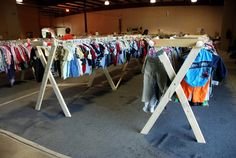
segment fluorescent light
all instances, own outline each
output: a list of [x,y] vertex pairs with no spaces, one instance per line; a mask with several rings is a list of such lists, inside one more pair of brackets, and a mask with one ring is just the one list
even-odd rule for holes
[[16,0],[17,5],[18,4],[23,3],[23,0]]
[[104,5],[109,5],[111,3],[107,0],[104,2]]
[[192,3],[196,3],[198,1],[196,0],[191,0]]
[[156,3],[156,0],[150,0],[150,3]]

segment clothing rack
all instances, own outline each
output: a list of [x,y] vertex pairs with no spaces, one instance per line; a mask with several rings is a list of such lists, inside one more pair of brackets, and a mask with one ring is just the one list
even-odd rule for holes
[[[4,45],[7,44],[8,45],[15,44],[19,45],[17,44],[23,44],[31,41],[29,40],[31,39],[20,39],[16,40],[2,40],[0,41],[0,45]],[[20,76],[20,80],[23,81],[24,81],[25,77],[25,70],[21,70],[20,72],[21,72]],[[32,67],[31,69],[33,73],[34,76],[34,70]],[[35,76],[34,77],[35,79]]]
[[[172,81],[169,87],[161,99],[157,107],[140,133],[144,134],[148,134],[151,129],[158,118],[174,93],[175,92],[177,94],[188,121],[193,130],[194,135],[199,143],[206,143],[203,135],[188,101],[180,84],[186,73],[190,67],[200,51],[202,45],[195,45],[200,40],[197,38],[189,38],[184,39],[154,39],[155,46],[160,47],[168,46],[171,47],[193,47],[177,74],[174,70],[170,62],[168,57],[165,52],[159,56],[161,62],[162,62],[170,80]],[[48,80],[49,80],[52,85],[53,90],[55,94],[66,117],[72,117],[68,109],[63,97],[53,76],[50,70],[52,65],[53,59],[54,59],[58,42],[54,42],[54,45],[52,46],[51,53],[49,53],[48,62],[45,58],[41,49],[41,46],[37,46],[38,56],[42,62],[45,67],[45,70],[42,83],[36,105],[35,109],[40,111],[42,103]],[[102,69],[112,89],[116,90],[120,83],[124,75],[124,72],[128,64],[127,62],[123,67],[122,72],[123,72],[117,84],[114,83],[107,69]],[[91,86],[96,75],[94,72],[90,77],[91,77],[88,85]],[[206,42],[201,39],[202,43]]]
[[[35,108],[35,109],[39,111],[41,108],[42,103],[45,92],[47,86],[48,80],[49,80],[53,89],[54,93],[55,93],[61,107],[66,117],[71,117],[71,115],[66,104],[62,95],[55,80],[55,79],[50,70],[56,53],[57,46],[60,44],[64,43],[83,42],[87,42],[85,41],[89,39],[79,39],[75,40],[71,40],[65,41],[55,40],[54,43],[51,48],[51,52],[50,53],[46,52],[49,54],[47,62],[44,56],[41,48],[43,48],[43,46],[36,46],[37,50],[37,55],[41,61],[45,68],[44,74],[37,101]],[[117,90],[125,74],[127,66],[128,66],[128,62],[126,62],[123,66],[121,73],[121,75],[117,83],[114,83],[114,82],[107,68],[103,68],[102,70],[106,77],[108,82],[111,87],[113,91]],[[94,71],[90,76],[88,84],[87,83],[88,87],[91,87],[96,76],[96,71]],[[35,45],[40,44],[38,45],[42,45],[42,44],[35,42]]]
[[176,73],[166,53],[165,52],[159,56],[159,58],[163,65],[165,69],[170,80],[172,81],[170,85],[160,100],[160,101],[155,110],[143,128],[141,132],[143,134],[148,134],[151,129],[159,117],[162,112],[165,108],[173,95],[176,92],[182,107],[189,123],[192,129],[198,143],[206,143],[203,135],[196,119],[187,99],[180,83],[182,81],[188,70],[194,61],[207,39],[205,38],[200,38],[198,37],[194,38],[190,38],[186,37],[188,38],[176,39],[155,39],[153,40],[155,44],[153,45],[156,47],[192,47],[192,48],[189,54],[185,60],[185,61],[179,70],[177,74]]

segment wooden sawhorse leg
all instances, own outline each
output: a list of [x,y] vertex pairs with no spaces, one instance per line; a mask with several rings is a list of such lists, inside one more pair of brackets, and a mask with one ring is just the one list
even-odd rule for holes
[[205,143],[205,140],[202,133],[200,128],[197,122],[193,112],[190,106],[182,88],[180,84],[180,83],[184,77],[187,71],[188,70],[198,54],[201,48],[193,48],[185,61],[179,71],[177,75],[176,75],[174,70],[166,54],[167,53],[164,53],[159,57],[164,66],[167,73],[172,82],[171,84],[161,99],[157,107],[144,127],[141,132],[143,134],[148,134],[151,129],[156,121],[171,98],[175,91],[177,94],[183,109],[192,129],[197,140],[197,142],[201,143]]
[[113,91],[117,90],[117,89],[121,82],[125,74],[126,69],[128,65],[128,62],[126,62],[123,67],[122,70],[122,72],[120,77],[117,83],[116,82],[116,86],[114,83],[106,67],[105,69],[104,67],[103,71],[111,87]]
[[52,74],[50,69],[51,69],[52,64],[56,51],[56,47],[54,46],[50,49],[52,49],[51,54],[50,52],[48,59],[48,63],[46,60],[41,49],[41,47],[37,47],[38,52],[38,56],[40,59],[45,68],[45,70],[41,86],[35,109],[38,110],[40,110],[42,102],[46,88],[48,80],[49,78],[49,80],[52,85],[54,91],[62,109],[66,117],[71,117],[71,115],[63,98],[55,80]]
[[87,84],[88,87],[91,87],[93,84],[94,80],[96,76],[96,71],[93,71],[91,75],[89,77],[89,82]]
[[[111,77],[107,68],[104,68],[102,69],[104,74],[105,74],[106,78],[107,78],[108,82],[111,87],[113,91],[117,90],[117,89],[121,82],[125,74],[126,69],[128,65],[128,62],[126,62],[123,67],[122,70],[121,76],[120,77],[117,83],[115,84],[112,79],[112,77]],[[87,87],[91,87],[95,78],[97,73],[96,72],[95,70],[90,76],[89,81],[87,85],[89,86]]]

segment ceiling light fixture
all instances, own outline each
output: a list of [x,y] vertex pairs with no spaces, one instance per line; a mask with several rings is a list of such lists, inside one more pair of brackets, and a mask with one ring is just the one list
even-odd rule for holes
[[23,3],[23,0],[16,0],[17,5],[18,4]]
[[156,0],[150,0],[150,3],[156,3]]
[[198,1],[196,0],[191,0],[192,3],[196,3]]
[[70,10],[68,9],[66,9],[66,12],[70,12]]
[[104,2],[104,5],[109,5],[111,3],[107,0]]

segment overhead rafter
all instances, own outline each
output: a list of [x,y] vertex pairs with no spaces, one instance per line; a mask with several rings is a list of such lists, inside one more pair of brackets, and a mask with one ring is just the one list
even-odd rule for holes
[[65,3],[66,5],[78,7],[82,7],[84,6],[79,4],[73,3]]
[[[224,5],[224,0],[199,0],[195,3],[191,3],[191,0],[157,0],[157,3],[153,4],[150,4],[150,0],[108,0],[110,1],[110,5],[105,7],[104,2],[106,0],[86,0],[86,4],[84,6],[84,0],[24,0],[23,6],[24,5],[32,7],[36,7],[40,9],[40,13],[44,12],[48,12],[49,13],[58,11],[61,14],[54,14],[57,16],[65,16],[73,14],[83,13],[84,8],[88,12],[116,9],[128,8],[143,7],[164,6],[180,6],[199,5],[209,5],[213,6],[218,5]],[[64,9],[70,9],[70,13],[66,13]],[[51,12],[50,10],[53,6],[53,10]]]
[[[75,1],[74,3],[76,4],[80,4],[80,5],[84,6],[84,2]],[[86,3],[86,6],[92,7],[96,6],[94,4]]]

